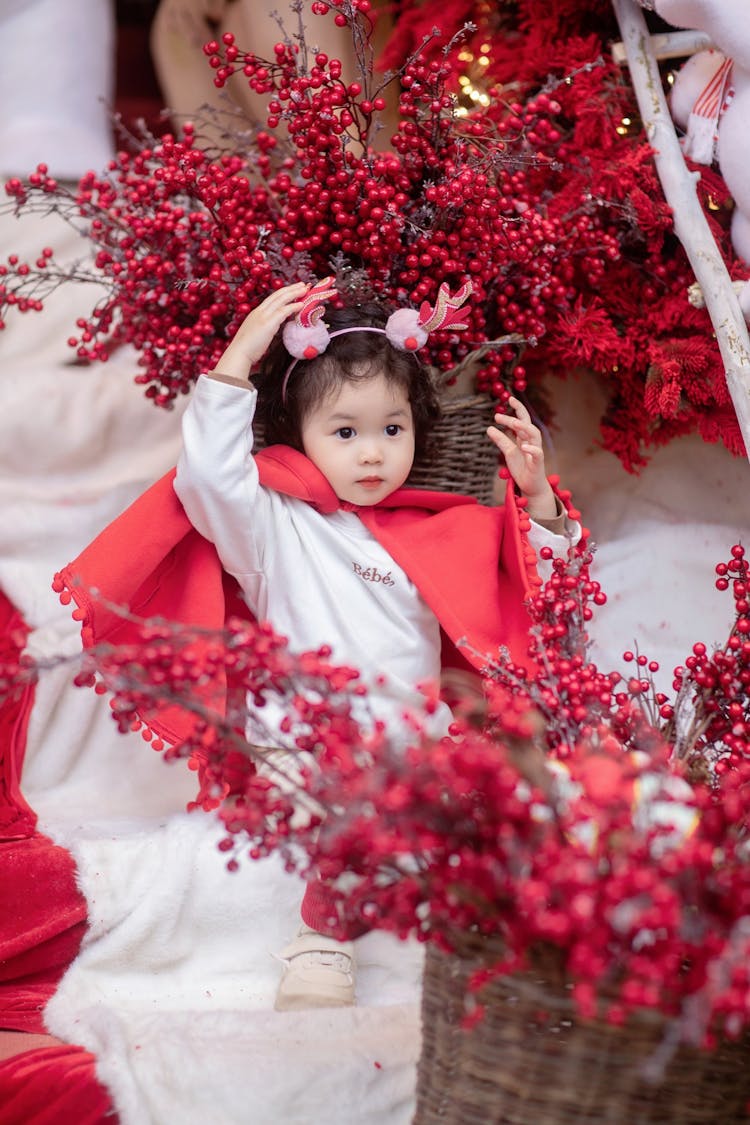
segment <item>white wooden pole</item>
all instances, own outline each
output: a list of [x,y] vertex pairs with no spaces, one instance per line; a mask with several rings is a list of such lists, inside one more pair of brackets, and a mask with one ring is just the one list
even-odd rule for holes
[[672,210],[675,231],[685,250],[704,298],[724,364],[727,384],[750,460],[750,340],[747,327],[736,293],[697,196],[696,183],[698,175],[689,171],[685,163],[667,104],[648,29],[641,8],[632,0],[612,0],[620,30],[633,85],[647,137],[653,149],[656,168],[666,200]]
[[[673,32],[658,34],[651,36],[651,49],[655,59],[659,60],[671,58],[684,58],[711,46],[711,39],[706,33],[695,31],[673,31]],[[627,59],[624,44],[620,43],[613,43],[611,50],[614,61],[619,65],[627,64]]]

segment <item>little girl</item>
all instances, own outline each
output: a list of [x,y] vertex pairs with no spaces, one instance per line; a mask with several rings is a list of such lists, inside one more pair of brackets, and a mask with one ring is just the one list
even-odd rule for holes
[[[404,335],[402,310],[388,317],[376,306],[324,310],[335,291],[323,283],[313,287],[300,282],[275,291],[248,315],[213,371],[199,379],[183,421],[183,446],[173,486],[194,529],[214,544],[224,569],[234,576],[252,613],[287,637],[292,652],[331,646],[333,662],[357,667],[368,690],[368,710],[362,721],[382,720],[395,743],[409,738],[405,714],[418,713],[424,730],[436,737],[446,734],[452,714],[444,701],[428,717],[418,686],[440,682],[442,634],[456,642],[465,635],[481,655],[506,644],[524,652],[524,602],[535,552],[545,543],[561,554],[581,529],[570,525],[547,479],[540,435],[520,401],[509,399],[514,415],[497,415],[487,434],[503,455],[517,491],[526,499],[528,542],[515,531],[518,513],[483,507],[465,498],[404,488],[415,460],[427,453],[439,408],[429,375],[415,353],[427,334]],[[331,938],[329,888],[321,881],[308,884],[301,909],[303,928],[281,955],[286,965],[275,1004],[280,1009],[354,1004],[353,944]],[[294,742],[281,726],[283,711],[269,702],[260,716],[250,709],[246,735],[252,744],[293,752]],[[262,481],[253,452],[252,425],[257,408],[275,467],[271,485]]]

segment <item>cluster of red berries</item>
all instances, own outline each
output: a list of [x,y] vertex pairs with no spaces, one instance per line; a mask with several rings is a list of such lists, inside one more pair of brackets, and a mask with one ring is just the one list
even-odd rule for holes
[[663,712],[670,721],[670,731],[682,742],[689,738],[690,746],[680,747],[682,755],[708,761],[716,772],[726,772],[747,759],[750,742],[750,567],[742,544],[734,544],[729,560],[716,565],[716,588],[722,591],[731,589],[735,605],[735,618],[727,642],[710,652],[704,643],[696,642],[683,667],[675,669],[674,688],[684,710],[689,711],[690,721],[687,731],[678,729],[671,706]]
[[[570,95],[564,90],[510,102],[491,90],[485,105],[457,115],[455,51],[431,60],[419,52],[399,69],[399,122],[389,151],[373,151],[372,143],[386,98],[370,71],[344,80],[342,63],[321,53],[309,56],[303,43],[279,42],[270,61],[245,52],[230,33],[205,48],[218,87],[239,74],[268,101],[268,118],[250,150],[216,155],[201,147],[198,130],[187,124],[181,136],[146,140],[138,151],[120,153],[104,174],[87,173],[74,194],[50,181],[43,166],[26,181],[12,180],[6,189],[18,211],[50,207],[84,225],[93,249],[93,275],[109,289],[69,341],[80,359],[102,360],[119,343],[131,343],[139,354],[139,382],[157,405],[167,406],[213,364],[248,311],[272,288],[292,279],[335,275],[339,289],[401,305],[433,299],[442,280],[455,289],[470,276],[474,293],[467,333],[434,333],[424,358],[446,372],[481,344],[515,332],[534,345],[519,359],[517,349],[507,344],[487,354],[477,373],[477,388],[503,402],[558,364],[563,343],[575,332],[579,359],[591,358],[585,332],[575,327],[581,293],[598,293],[623,261],[622,209],[598,205],[578,158],[570,163]],[[36,312],[65,274],[44,251],[36,263],[8,262],[0,290],[0,305]],[[345,1],[330,6],[341,23],[367,18],[368,3]],[[642,287],[641,263],[615,279],[619,294]],[[629,343],[606,359],[638,362]],[[604,338],[595,324],[587,340]],[[577,359],[565,353],[564,367]]]
[[[517,333],[529,342],[520,363],[518,348],[507,344],[487,353],[477,371],[477,388],[500,401],[534,386],[545,373],[587,364],[613,384],[604,440],[631,467],[642,459],[644,443],[691,428],[706,414],[706,388],[721,366],[703,312],[686,308],[689,270],[669,241],[672,226],[645,146],[616,134],[610,124],[629,109],[628,90],[599,59],[541,87],[518,82],[514,101],[498,86],[468,108],[460,102],[460,40],[439,54],[431,40],[400,65],[394,78],[378,80],[367,67],[352,81],[339,60],[309,51],[302,40],[278,42],[270,61],[249,54],[228,34],[204,48],[218,86],[242,79],[267,99],[267,119],[248,149],[246,134],[224,155],[201,146],[200,129],[188,124],[179,137],[145,138],[136,151],[119,153],[104,174],[86,174],[74,193],[56,184],[42,165],[25,181],[14,179],[5,187],[17,212],[55,211],[84,228],[93,250],[92,266],[59,267],[47,250],[30,263],[12,256],[0,268],[0,310],[39,311],[46,296],[66,278],[97,280],[106,293],[69,341],[80,359],[102,360],[121,342],[132,344],[139,354],[139,382],[156,405],[167,406],[216,360],[246,313],[272,288],[290,281],[334,274],[341,292],[401,305],[433,299],[442,280],[454,289],[470,276],[474,289],[468,332],[434,334],[424,352],[425,360],[446,372],[482,343]],[[374,143],[388,80],[398,84],[400,118],[387,150]],[[368,10],[367,0],[317,4],[316,12],[358,27]],[[693,335],[709,340],[697,374]],[[592,139],[592,121],[598,123],[597,143],[582,151],[578,135]],[[677,332],[685,339],[684,364],[670,339]],[[731,446],[731,421],[712,421]],[[626,145],[627,166],[617,166],[617,144]]]
[[[45,246],[33,263],[21,261],[18,255],[11,253],[7,258],[7,264],[0,263],[0,313],[7,314],[7,310],[13,308],[20,312],[42,312],[43,298],[57,286],[63,274],[55,269],[53,249]],[[14,199],[18,208],[28,204],[30,192],[35,196],[56,196],[61,187],[56,180],[49,176],[47,164],[38,164],[26,183],[14,176],[5,185],[6,193]],[[0,331],[7,326],[4,318],[0,315]]]

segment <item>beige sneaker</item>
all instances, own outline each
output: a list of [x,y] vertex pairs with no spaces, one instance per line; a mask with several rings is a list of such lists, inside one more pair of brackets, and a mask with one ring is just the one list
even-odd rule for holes
[[277,993],[274,1006],[277,1011],[298,1010],[329,1007],[353,1006],[355,1002],[355,962],[352,942],[340,942],[303,926],[293,941],[283,949],[278,956],[284,963],[284,969]]

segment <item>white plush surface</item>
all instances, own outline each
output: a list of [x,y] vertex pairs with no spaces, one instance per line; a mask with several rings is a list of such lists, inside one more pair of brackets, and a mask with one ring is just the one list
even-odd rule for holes
[[358,1008],[345,1011],[277,1013],[271,1009],[280,966],[274,956],[296,929],[301,882],[283,873],[275,860],[245,866],[235,875],[228,874],[216,845],[222,830],[212,818],[201,814],[175,814],[162,823],[112,825],[106,817],[98,823],[55,833],[79,860],[82,887],[91,908],[91,925],[82,951],[46,1011],[47,1024],[58,1036],[82,1040],[99,1058],[99,1075],[114,1093],[123,1122],[129,1125],[174,1122],[199,1125],[210,1119],[231,1125],[247,1122],[350,1122],[356,1107],[357,1122],[410,1121],[419,1034],[417,1001],[421,951],[378,933],[358,941]]
[[[67,665],[45,674],[33,713],[24,784],[44,830],[72,850],[92,918],[84,946],[45,1013],[49,1031],[94,1050],[101,1078],[112,1091],[123,1125],[247,1125],[319,1125],[397,1125],[410,1121],[419,1041],[418,1008],[421,950],[383,935],[369,934],[359,944],[359,1006],[353,1011],[279,1015],[271,1010],[278,967],[273,955],[295,931],[301,886],[270,860],[228,875],[216,846],[219,829],[210,816],[182,812],[194,783],[184,766],[167,767],[138,736],[118,736],[100,696],[72,687]],[[0,583],[33,625],[32,648],[39,654],[77,653],[77,626],[49,589],[51,576],[153,479],[175,462],[179,416],[155,410],[132,384],[133,356],[123,351],[109,366],[93,369],[68,366],[67,327],[90,299],[84,290],[61,292],[45,317],[18,319],[0,339],[0,499],[3,534]],[[661,451],[641,478],[630,478],[594,441],[595,396],[588,383],[557,386],[559,427],[549,468],[564,473],[599,544],[598,574],[611,600],[595,621],[597,656],[603,668],[622,667],[618,655],[638,637],[644,652],[663,661],[666,676],[695,640],[718,641],[725,635],[730,601],[712,591],[713,565],[750,526],[748,465],[692,438]],[[1,243],[21,252],[40,243],[40,230],[6,221],[0,226]],[[42,241],[77,253],[70,234],[45,226]]]

